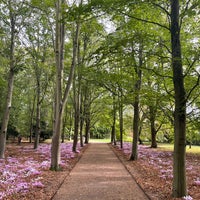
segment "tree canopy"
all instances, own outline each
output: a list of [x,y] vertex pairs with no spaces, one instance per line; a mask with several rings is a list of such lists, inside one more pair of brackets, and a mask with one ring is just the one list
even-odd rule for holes
[[185,143],[200,144],[200,89],[199,85],[200,77],[200,47],[199,23],[200,17],[200,0],[169,1],[165,0],[160,1],[150,0],[137,1],[103,0],[83,0],[75,1],[57,0],[53,1],[45,0],[41,1],[35,0],[26,1],[20,0],[0,0],[0,37],[1,50],[0,55],[0,119],[1,123],[0,142],[0,158],[4,157],[6,139],[19,135],[29,138],[30,143],[34,138],[34,148],[37,148],[41,139],[52,138],[52,158],[51,169],[59,170],[59,154],[60,138],[74,138],[74,152],[80,135],[81,143],[88,143],[90,137],[111,137],[111,142],[120,141],[122,148],[124,140],[132,141],[132,150],[131,159],[135,160],[138,158],[137,151],[138,140],[142,142],[151,142],[151,148],[157,148],[157,142],[167,142],[174,143],[175,152],[174,163],[174,183],[173,196],[178,197],[186,195],[186,180],[181,180],[185,175]]

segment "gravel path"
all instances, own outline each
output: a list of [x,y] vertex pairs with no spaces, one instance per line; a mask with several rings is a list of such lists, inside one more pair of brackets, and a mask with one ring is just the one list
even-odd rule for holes
[[72,170],[70,174],[64,182],[52,200],[148,200],[148,198],[136,183],[128,172],[107,144],[99,143],[94,143],[89,145],[87,149],[84,153],[82,157],[76,165]]

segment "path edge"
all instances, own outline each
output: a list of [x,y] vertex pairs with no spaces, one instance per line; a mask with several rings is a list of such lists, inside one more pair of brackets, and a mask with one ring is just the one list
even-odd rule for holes
[[79,161],[82,157],[85,151],[86,151],[90,144],[87,144],[83,147],[82,148],[79,154],[78,154],[74,163],[72,166],[72,167],[66,175],[62,181],[59,185],[58,187],[51,197],[50,200],[53,200],[54,198],[57,194],[57,193],[64,183],[69,176],[74,167],[76,166]]
[[118,151],[114,148],[116,147],[114,146],[110,143],[107,144],[109,147],[113,152],[118,159],[124,167],[128,173],[129,173],[132,178],[143,192],[149,200],[153,200],[152,199],[149,195],[137,181],[136,179],[127,166],[126,162],[130,162],[123,156],[123,152],[122,154],[121,152],[122,158],[118,155],[120,154],[116,152]]

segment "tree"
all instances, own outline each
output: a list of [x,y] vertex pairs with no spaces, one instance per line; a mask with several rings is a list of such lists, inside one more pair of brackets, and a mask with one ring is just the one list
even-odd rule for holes
[[140,94],[141,86],[142,76],[142,72],[141,68],[143,64],[143,45],[141,42],[139,45],[138,59],[139,61],[138,65],[136,62],[135,65],[136,78],[134,90],[135,96],[133,105],[134,109],[133,127],[133,137],[132,150],[130,158],[130,160],[137,160],[138,158],[138,149],[139,131],[139,123],[140,119],[139,112]]
[[[24,2],[15,2],[11,0],[5,3],[6,10],[5,13],[9,13],[9,20],[5,24],[9,24],[10,32],[9,51],[9,67],[8,80],[7,92],[5,108],[4,113],[2,120],[0,135],[0,158],[4,158],[5,157],[4,153],[5,153],[6,140],[7,128],[9,120],[11,107],[12,105],[13,88],[14,84],[14,76],[18,69],[17,68],[17,64],[15,61],[16,37],[17,39],[17,29],[20,29],[19,25],[17,28],[17,26],[19,13],[23,11]],[[22,18],[22,25],[23,23],[23,19],[25,18]],[[6,21],[5,19],[8,17],[5,17],[4,21]]]
[[60,138],[61,134],[62,120],[65,108],[69,94],[74,74],[76,64],[77,54],[78,41],[79,35],[80,25],[80,21],[76,22],[76,26],[75,33],[73,40],[73,50],[72,61],[70,71],[64,92],[64,94],[62,97],[62,83],[63,77],[62,79],[63,69],[63,51],[65,39],[64,36],[64,22],[62,6],[65,4],[65,1],[59,0],[57,0],[56,5],[56,31],[55,48],[56,70],[56,82],[55,97],[56,95],[55,104],[55,112],[54,121],[55,119],[53,134],[52,142],[51,155],[51,169],[56,171],[59,170],[60,154]]
[[180,34],[181,26],[180,28],[179,5],[179,0],[172,0],[171,3],[171,30],[170,28],[171,34],[171,39],[172,57],[173,79],[175,94],[175,100],[174,123],[174,159],[173,176],[174,174],[173,181],[173,197],[181,197],[186,196],[186,179],[185,156],[186,133],[186,95],[184,85],[184,81],[182,61]]

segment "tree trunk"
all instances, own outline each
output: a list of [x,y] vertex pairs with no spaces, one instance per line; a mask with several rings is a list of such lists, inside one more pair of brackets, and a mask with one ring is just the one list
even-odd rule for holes
[[152,106],[149,106],[150,121],[151,133],[151,148],[157,148],[156,134],[157,134],[156,128],[155,125],[155,116],[156,118],[155,113],[155,111],[154,106],[150,105]]
[[113,121],[111,133],[111,143],[115,145],[116,145],[116,126],[115,128],[116,124],[116,106],[115,97],[113,93]]
[[123,128],[123,105],[121,97],[122,98],[121,96],[120,98],[119,102],[120,100],[119,107],[119,116],[120,130],[120,148],[123,148],[123,131],[124,133]]
[[40,134],[40,123],[41,109],[40,94],[41,96],[40,87],[40,75],[39,73],[38,75],[36,71],[37,82],[37,99],[36,114],[36,129],[35,138],[34,145],[34,149],[37,149],[39,144]]
[[139,132],[139,93],[135,98],[134,107],[134,111],[133,126],[133,137],[132,152],[130,158],[130,160],[137,160],[138,158],[138,148]]
[[85,88],[84,101],[84,110],[85,126],[85,142],[83,143],[87,144],[89,143],[90,133],[90,93],[89,88],[86,84]]
[[89,143],[90,133],[90,114],[88,111],[87,116],[85,122],[85,144],[88,144]]
[[181,49],[180,36],[179,13],[179,0],[171,0],[171,33],[172,55],[173,80],[175,93],[175,101],[174,124],[174,151],[173,180],[173,196],[176,198],[186,196],[187,192],[186,191],[186,180],[185,157],[185,152],[186,130],[186,101],[184,84],[184,80],[182,62]]
[[76,152],[76,149],[78,141],[79,128],[80,116],[80,100],[79,98],[80,94],[79,96],[80,91],[78,86],[78,92],[76,89],[76,83],[74,83],[74,135],[73,142],[72,151],[75,152]]
[[140,43],[139,52],[139,64],[136,68],[135,70],[137,75],[137,80],[135,84],[135,97],[133,107],[134,105],[134,109],[133,126],[133,135],[132,152],[130,158],[130,160],[137,160],[138,158],[138,149],[139,131],[139,123],[140,119],[139,112],[140,90],[141,86],[142,70],[141,72],[142,60],[142,46]]
[[2,120],[1,128],[0,133],[0,159],[3,158],[5,158],[6,137],[7,131],[8,122],[9,122],[10,111],[12,103],[13,88],[14,82],[14,71],[15,69],[14,62],[15,42],[15,26],[16,20],[14,14],[13,14],[11,9],[10,8],[10,13],[11,31],[10,50],[10,67],[8,79],[8,85],[7,92],[6,105],[4,113]]
[[31,106],[30,104],[30,118],[29,133],[29,143],[32,143],[33,129],[33,120],[34,116],[35,104],[36,95],[34,95],[33,102]]
[[68,79],[64,93],[63,99],[62,96],[62,82],[63,58],[64,36],[63,37],[64,32],[62,31],[64,27],[63,27],[61,23],[64,23],[64,19],[62,19],[62,12],[61,14],[62,9],[62,5],[64,2],[64,0],[58,0],[56,4],[56,38],[55,53],[57,74],[56,77],[56,91],[55,112],[55,127],[53,133],[52,143],[51,154],[51,169],[54,170],[59,170],[60,156],[60,138],[61,134],[62,120],[65,108],[68,98],[71,87],[72,82],[73,80],[76,63],[77,53],[78,41],[80,25],[78,22],[76,25],[76,29],[75,36],[73,42],[73,51],[72,62]]
[[64,143],[65,141],[65,129],[67,121],[67,115],[68,109],[67,111],[67,107],[66,105],[65,112],[65,116],[63,117],[63,121],[62,126],[63,124],[62,130],[61,139],[61,143]]
[[83,141],[83,129],[84,123],[83,110],[82,105],[82,101],[81,99],[80,112],[80,146],[83,147],[84,146]]
[[61,117],[62,109],[62,89],[61,84],[62,78],[62,74],[61,61],[62,63],[61,56],[61,51],[63,51],[62,47],[61,42],[65,42],[61,40],[62,36],[61,35],[61,18],[62,20],[61,14],[61,10],[62,0],[57,0],[56,5],[56,30],[55,49],[56,69],[56,85],[55,98],[54,125],[53,136],[52,140],[51,155],[51,170],[55,170],[55,171],[59,170],[60,156],[60,137],[61,131],[62,115]]

